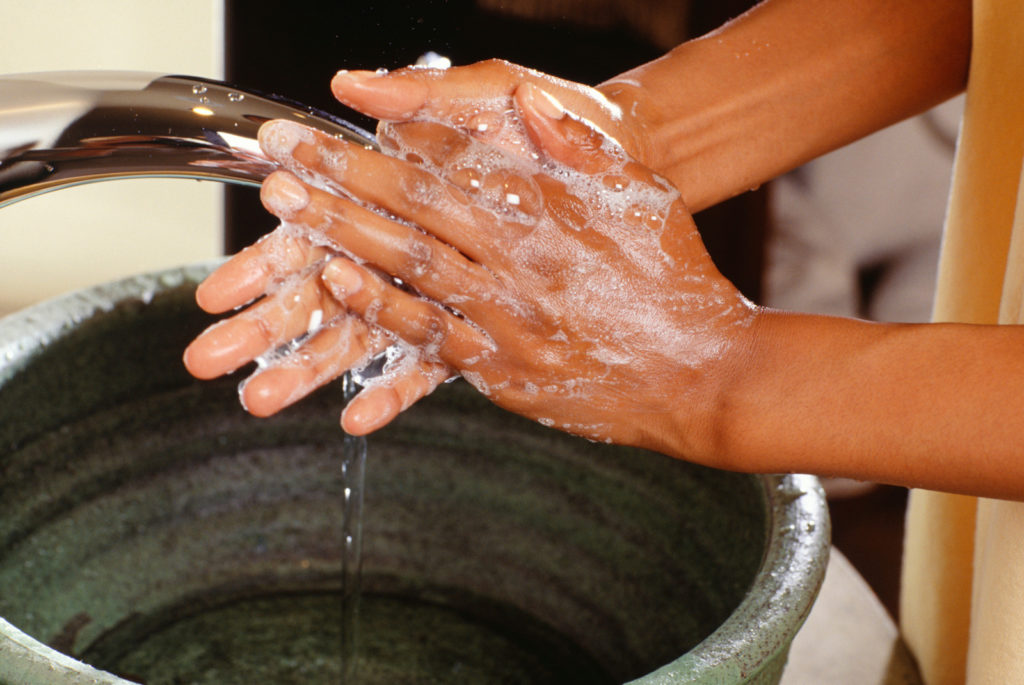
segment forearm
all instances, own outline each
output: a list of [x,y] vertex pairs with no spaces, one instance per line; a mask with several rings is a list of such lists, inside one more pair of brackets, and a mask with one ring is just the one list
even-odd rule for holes
[[646,164],[673,180],[694,212],[756,186],[812,158],[928,108],[959,92],[965,85],[970,45],[970,2],[966,0],[905,1],[879,0],[768,0],[711,35],[683,44],[663,57],[600,85],[599,90],[631,110],[646,127],[638,153]]
[[1013,499],[1024,499],[1024,457],[1021,453],[1024,418],[1019,406],[1024,393],[1024,365],[1020,364],[1024,327],[874,324],[860,321],[766,311],[761,314],[752,338],[758,342],[739,355],[715,402],[714,418],[707,423],[708,448],[720,463],[748,470],[808,472]]

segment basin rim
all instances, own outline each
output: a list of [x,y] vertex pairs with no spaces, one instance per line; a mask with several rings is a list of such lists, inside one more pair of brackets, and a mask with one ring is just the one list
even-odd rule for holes
[[[824,490],[816,477],[802,474],[762,474],[752,476],[760,482],[768,511],[765,553],[750,590],[729,617],[696,647],[653,672],[632,681],[628,685],[680,685],[684,683],[742,683],[784,658],[793,639],[809,613],[824,579],[830,546],[830,525]],[[129,277],[62,295],[0,318],[0,388],[43,349],[74,329],[75,323],[114,309],[118,303],[128,300],[147,302],[157,293],[179,287],[198,285],[222,259]],[[62,685],[136,685],[130,682],[94,668],[43,644],[0,617],[0,684],[33,685],[37,683],[53,683],[56,676],[63,676]]]

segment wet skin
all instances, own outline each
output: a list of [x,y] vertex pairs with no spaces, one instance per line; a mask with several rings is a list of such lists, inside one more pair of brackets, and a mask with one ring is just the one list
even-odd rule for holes
[[[396,341],[401,352],[383,377],[370,384],[345,412],[342,425],[353,434],[377,429],[456,371],[501,406],[587,438],[653,446],[660,421],[674,420],[680,390],[701,385],[739,337],[731,333],[749,327],[757,311],[713,268],[678,192],[588,122],[568,114],[557,100],[531,84],[517,86],[512,97],[477,99],[460,112],[419,113],[413,120],[382,126],[383,155],[279,121],[261,130],[261,146],[283,169],[265,182],[262,201],[286,226],[228,262],[199,289],[198,302],[209,311],[224,311],[266,294],[249,308],[200,336],[185,355],[190,370],[201,378],[222,375],[306,333],[311,312],[321,312],[327,327],[257,373],[241,391],[247,408],[260,416],[273,413]],[[674,398],[665,392],[665,382],[676,388]]]

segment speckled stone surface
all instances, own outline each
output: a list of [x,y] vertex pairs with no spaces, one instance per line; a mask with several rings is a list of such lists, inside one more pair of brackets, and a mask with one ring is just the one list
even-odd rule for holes
[[[47,303],[0,321],[0,617],[0,685],[149,683],[340,682],[336,651],[340,601],[340,390],[332,386],[269,421],[246,416],[238,406],[234,380],[204,383],[188,378],[179,362],[185,343],[210,322],[192,304],[192,290],[206,270],[200,267],[132,279]],[[828,522],[822,492],[812,477],[751,477],[700,468],[648,452],[587,443],[497,410],[462,383],[445,386],[369,441],[366,473],[363,630],[360,634],[359,683],[777,683],[791,638],[807,614],[821,581],[828,552]]]

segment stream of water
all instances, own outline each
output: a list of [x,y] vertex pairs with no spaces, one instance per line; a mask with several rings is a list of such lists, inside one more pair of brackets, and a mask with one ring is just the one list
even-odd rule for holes
[[[358,680],[357,669],[359,609],[361,593],[362,514],[364,481],[366,458],[366,440],[345,434],[341,467],[343,494],[342,531],[342,600],[341,633],[342,685],[355,685]],[[343,392],[346,403],[355,396],[358,387],[349,374],[343,377]]]

